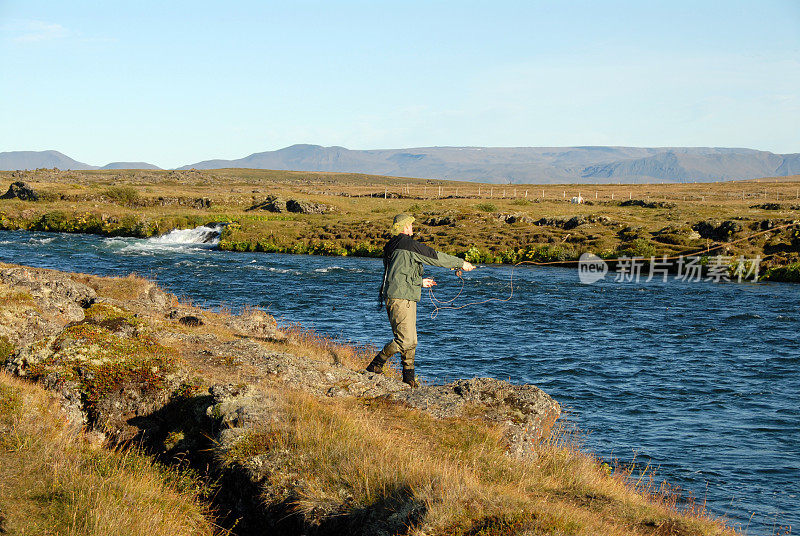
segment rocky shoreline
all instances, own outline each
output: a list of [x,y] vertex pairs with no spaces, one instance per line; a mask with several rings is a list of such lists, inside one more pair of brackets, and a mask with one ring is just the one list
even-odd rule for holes
[[329,501],[326,507],[300,513],[293,505],[304,492],[304,481],[291,475],[293,464],[280,449],[252,449],[246,442],[287,419],[286,400],[338,400],[347,407],[388,407],[387,412],[418,412],[428,427],[455,420],[487,423],[498,430],[507,456],[528,461],[537,459],[536,445],[547,436],[562,410],[557,402],[536,387],[486,378],[461,380],[443,385],[426,385],[413,391],[391,374],[378,375],[361,371],[363,357],[344,347],[312,345],[301,333],[280,331],[271,317],[257,310],[234,315],[212,312],[183,304],[148,281],[136,278],[112,279],[0,263],[0,339],[5,355],[0,355],[5,372],[40,383],[58,398],[70,421],[87,429],[97,444],[109,447],[138,443],[167,463],[185,463],[203,470],[206,478],[220,482],[215,501],[223,525],[236,526],[236,534],[255,534],[266,525],[274,527],[276,534],[329,534],[358,525],[358,533],[391,534],[416,520],[413,507],[403,515],[384,517],[385,503],[352,511],[348,497]]

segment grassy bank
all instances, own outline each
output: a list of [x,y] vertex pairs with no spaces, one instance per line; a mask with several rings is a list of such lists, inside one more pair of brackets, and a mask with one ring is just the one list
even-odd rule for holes
[[[796,227],[782,227],[798,219],[800,204],[800,177],[750,181],[691,184],[643,185],[528,185],[506,186],[345,174],[249,170],[172,171],[66,171],[0,172],[0,190],[15,180],[28,182],[39,193],[39,201],[0,200],[0,229],[21,229],[144,237],[213,222],[227,222],[219,247],[224,250],[334,255],[379,256],[393,215],[406,211],[418,217],[417,234],[424,241],[441,250],[479,263],[554,262],[575,260],[587,251],[605,258],[671,256],[718,246],[711,254],[730,257],[761,258],[760,273],[770,279],[796,281],[800,259],[800,238]],[[324,207],[325,213],[288,212],[284,201],[295,200]],[[283,212],[273,212],[264,200],[277,197],[284,205]],[[584,204],[570,204],[570,197],[581,194]]]
[[[497,421],[487,417],[498,405],[469,404],[459,415],[443,417],[391,398],[408,391],[396,378],[361,372],[373,353],[344,345],[297,327],[281,333],[271,317],[254,309],[238,316],[185,305],[140,277],[108,278],[0,265],[0,361],[35,384],[0,375],[0,510],[13,534],[210,534],[217,522],[240,534],[255,534],[273,525],[276,534],[520,535],[525,534],[626,535],[722,535],[736,532],[666,486],[621,467],[614,468],[581,450],[578,436],[559,426],[528,446],[523,456],[509,455],[508,419],[526,423],[518,409]],[[52,398],[39,385],[45,386],[87,420],[96,440],[92,443],[65,423]],[[201,494],[194,479],[161,464],[193,467],[202,480],[216,482],[214,494]],[[120,440],[142,445],[159,463],[135,451],[100,450],[103,436],[107,448]]]
[[105,450],[78,428],[68,425],[53,396],[39,386],[18,380],[0,371],[0,533],[15,535],[82,535],[111,536],[163,534],[192,536],[213,535],[216,531],[210,520],[209,509],[200,497],[198,487],[192,476],[158,464],[135,450],[119,451]]

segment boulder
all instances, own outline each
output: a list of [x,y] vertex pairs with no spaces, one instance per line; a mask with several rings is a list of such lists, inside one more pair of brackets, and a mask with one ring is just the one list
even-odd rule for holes
[[705,220],[697,223],[691,227],[699,233],[702,238],[720,241],[729,241],[737,233],[743,230],[742,225],[738,222],[732,220],[728,220],[721,222],[714,220]]
[[750,208],[756,209],[769,210],[782,210],[783,208],[781,204],[777,203],[764,203],[762,204],[751,205]]
[[280,196],[268,196],[265,200],[255,203],[245,211],[260,210],[264,210],[279,213],[287,211],[287,203]]
[[511,214],[502,214],[502,213],[497,216],[500,220],[506,223],[511,224],[519,222],[522,223],[532,223],[533,221],[531,218],[524,214],[519,213]]
[[587,219],[582,216],[574,216],[568,220],[562,225],[565,230],[570,230],[587,223]]
[[626,200],[619,203],[619,206],[623,207],[630,206],[636,206],[644,208],[662,208],[671,209],[677,207],[676,203],[672,202],[660,201],[649,201],[634,199],[629,199],[631,200]]
[[329,205],[307,201],[290,199],[286,203],[286,208],[289,212],[307,214],[322,214],[332,212],[334,208]]
[[432,216],[421,222],[426,225],[433,226],[454,226],[456,223],[456,218],[453,216],[442,216],[438,217],[436,216]]
[[17,198],[26,201],[39,201],[39,194],[30,186],[26,182],[18,181],[11,184],[8,190],[0,199],[12,199]]

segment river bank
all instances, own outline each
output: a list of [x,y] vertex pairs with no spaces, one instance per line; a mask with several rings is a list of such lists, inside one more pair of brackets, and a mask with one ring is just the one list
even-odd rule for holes
[[[299,329],[281,331],[270,316],[256,309],[237,315],[191,307],[147,281],[133,277],[116,279],[0,264],[0,326],[5,370],[51,390],[73,422],[87,426],[94,444],[111,446],[132,441],[143,444],[164,464],[188,464],[201,482],[214,482],[215,521],[246,535],[268,523],[280,533],[461,534],[723,534],[731,532],[696,509],[689,511],[675,510],[675,496],[639,485],[576,449],[564,433],[552,431],[561,407],[536,387],[485,379],[464,380],[410,391],[392,374],[379,376],[360,371],[372,355]],[[0,510],[12,528],[19,513],[3,501]]]
[[[369,176],[239,170],[176,172],[69,172],[41,170],[32,172],[0,172],[7,181],[25,183],[37,195],[0,199],[0,229],[82,233],[145,238],[212,223],[226,223],[218,246],[221,250],[372,257],[379,256],[393,215],[405,211],[417,216],[417,236],[432,246],[475,263],[576,262],[584,252],[608,259],[623,257],[658,258],[714,249],[701,257],[700,264],[707,265],[720,254],[733,272],[738,259],[759,259],[759,274],[764,280],[800,282],[800,240],[795,222],[799,204],[766,202],[761,198],[762,182],[748,181],[690,185],[594,185],[595,197],[575,205],[558,186],[541,187],[541,197],[530,196],[533,186],[502,189],[494,186]],[[789,177],[768,186],[778,198],[789,199],[799,177]],[[619,199],[623,189],[629,199]]]

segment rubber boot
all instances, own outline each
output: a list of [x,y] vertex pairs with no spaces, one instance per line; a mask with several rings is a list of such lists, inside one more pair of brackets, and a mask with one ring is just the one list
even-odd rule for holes
[[366,371],[378,374],[382,374],[382,367],[386,360],[383,357],[381,353],[378,353],[375,357],[370,364],[366,367]]
[[416,382],[415,369],[403,369],[403,382],[407,384],[413,389],[419,387],[417,380]]

